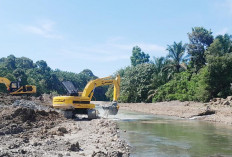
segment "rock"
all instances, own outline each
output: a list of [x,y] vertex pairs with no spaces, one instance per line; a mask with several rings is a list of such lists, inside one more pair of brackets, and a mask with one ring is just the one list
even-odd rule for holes
[[82,152],[80,153],[79,154],[79,155],[84,156],[86,155],[84,154],[86,153]]
[[24,143],[29,143],[29,138],[27,137],[26,136],[23,140]]
[[59,136],[64,136],[64,133],[60,132],[56,134]]
[[220,103],[223,105],[226,100],[227,99],[224,99],[222,98]]
[[223,101],[223,105],[230,105],[230,102],[229,101],[225,101],[224,103]]
[[79,143],[77,141],[76,144],[71,144],[71,145],[69,149],[71,151],[75,151],[76,152],[80,150]]
[[10,157],[12,156],[8,153],[4,153],[0,152],[0,157]]
[[228,101],[232,101],[232,96],[228,96],[227,99]]
[[14,149],[19,147],[21,145],[15,144],[13,144],[8,147],[10,149]]
[[22,149],[21,152],[22,154],[26,154],[28,152]]
[[217,100],[217,98],[213,98],[212,100],[211,98],[211,101],[216,102]]
[[35,142],[34,141],[33,146],[38,146],[38,144],[39,143]]
[[63,154],[60,154],[59,152],[58,157],[63,157]]
[[115,152],[111,152],[109,155],[109,156],[114,157],[122,157],[123,155],[123,153],[118,151],[113,151]]
[[93,152],[92,157],[107,157],[108,155],[104,152],[101,151],[97,152]]
[[210,106],[207,106],[206,108],[206,112],[207,111],[211,110]]
[[65,134],[66,133],[68,133],[67,129],[64,127],[59,127],[58,130],[59,131]]

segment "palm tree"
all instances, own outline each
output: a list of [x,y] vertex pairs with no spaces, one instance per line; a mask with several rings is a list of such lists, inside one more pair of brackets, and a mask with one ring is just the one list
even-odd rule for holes
[[179,73],[181,68],[187,69],[186,68],[186,63],[185,65],[186,57],[183,55],[185,54],[186,44],[184,44],[183,46],[182,41],[178,43],[174,42],[173,45],[168,45],[167,49],[169,52],[168,56],[166,57],[172,59],[168,62],[170,62],[167,67],[168,69],[173,68],[175,72]]
[[153,63],[155,68],[155,73],[154,71],[153,78],[151,86],[150,84],[151,90],[149,90],[147,100],[145,101],[149,101],[148,102],[152,100],[152,99],[156,93],[158,87],[164,84],[169,80],[167,80],[168,78],[168,72],[166,71],[164,71],[165,66],[166,68],[167,62],[167,61],[165,57],[161,57],[157,58],[154,57],[154,59]]

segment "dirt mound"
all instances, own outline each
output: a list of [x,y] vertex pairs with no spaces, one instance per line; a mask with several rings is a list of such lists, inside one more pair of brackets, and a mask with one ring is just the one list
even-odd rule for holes
[[205,104],[206,105],[215,105],[216,106],[223,105],[227,106],[225,105],[230,106],[232,106],[232,96],[228,96],[226,99],[220,98],[214,98],[210,100],[211,101]]
[[105,119],[95,119],[90,121],[86,120],[68,119],[64,118],[58,111],[45,104],[37,103],[37,101],[27,100],[21,99],[23,100],[15,100],[12,105],[0,105],[0,156],[15,156],[19,157],[32,156],[94,156],[100,156],[104,155],[109,156],[129,156],[129,147],[117,135],[118,132],[116,123]]
[[46,121],[48,120],[53,121],[57,120],[57,118],[61,118],[60,117],[59,113],[55,111],[51,111],[47,112],[43,110],[39,111],[41,110],[36,110],[29,108],[17,108],[11,116],[12,118],[20,120],[23,122],[30,121],[30,122],[41,121],[41,120]]
[[44,107],[36,104],[30,101],[22,100],[17,100],[10,106],[2,106],[0,109],[0,116],[1,114],[0,121],[1,125],[0,126],[0,135],[11,134],[17,134],[32,129],[33,127],[46,126],[48,122],[55,122],[60,119],[61,121],[63,118],[63,116],[54,110],[47,107]]
[[14,96],[4,93],[0,93],[0,105],[10,105],[16,100],[22,99],[21,96]]

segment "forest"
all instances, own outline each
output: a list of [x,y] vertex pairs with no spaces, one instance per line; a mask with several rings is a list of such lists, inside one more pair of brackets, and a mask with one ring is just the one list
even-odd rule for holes
[[[61,82],[67,80],[71,81],[78,90],[82,91],[87,83],[91,80],[97,78],[90,69],[85,69],[81,72],[77,74],[72,72],[68,72],[57,69],[53,70],[47,65],[46,61],[42,60],[38,61],[35,64],[31,59],[24,57],[17,58],[13,55],[0,59],[0,77],[5,77],[12,81],[17,81],[20,79],[22,86],[27,84],[32,85],[36,85],[37,89],[36,95],[38,96],[44,93],[55,95],[62,94],[62,95],[67,93]],[[100,100],[107,100],[105,93],[107,91],[107,87],[98,87],[95,92],[93,99]],[[7,92],[6,88],[4,84],[0,84],[0,92]]]
[[[189,41],[188,43],[174,42],[166,47],[168,54],[167,56],[150,58],[150,55],[143,52],[140,47],[136,46],[132,48],[131,61],[131,65],[121,69],[114,73],[113,76],[119,73],[121,77],[120,94],[119,102],[155,102],[176,100],[185,101],[197,101],[206,102],[215,97],[222,97],[224,98],[232,94],[232,36],[228,34],[213,36],[213,32],[202,27],[195,27],[187,34]],[[61,94],[65,94],[65,91],[61,84],[61,81],[66,80],[72,81],[81,92],[89,80],[98,78],[88,68],[77,74],[72,72],[62,71],[58,69],[53,70],[47,65],[46,61],[41,60],[34,63],[31,59],[25,57],[17,58],[13,55],[0,59],[0,77],[5,77],[12,81],[14,81],[20,78],[23,85],[24,84],[37,85],[37,95],[41,95],[43,93],[51,93],[54,95]],[[108,100],[112,99],[113,90],[113,86],[97,87],[94,96],[94,100]],[[5,87],[2,83],[0,86],[0,92],[7,92]]]

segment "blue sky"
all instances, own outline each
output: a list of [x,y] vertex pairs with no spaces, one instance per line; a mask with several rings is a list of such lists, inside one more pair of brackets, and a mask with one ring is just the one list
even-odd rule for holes
[[166,47],[176,41],[188,42],[187,33],[191,32],[191,28],[197,26],[202,26],[213,31],[215,35],[227,33],[232,34],[232,0],[116,0],[118,1],[110,0],[49,0],[17,0],[13,1],[5,0],[0,0],[0,57],[5,57],[11,54],[20,57],[24,56],[34,60],[45,60],[51,68],[79,73],[84,69],[91,69],[95,75],[102,77],[110,75],[122,68],[130,65],[130,57],[132,53],[132,47],[138,45],[145,53],[149,53],[150,58],[164,56],[167,54]]

